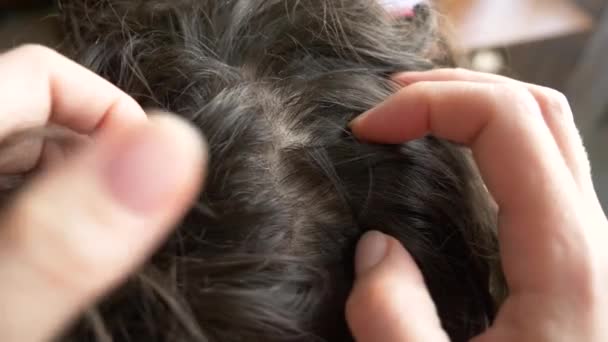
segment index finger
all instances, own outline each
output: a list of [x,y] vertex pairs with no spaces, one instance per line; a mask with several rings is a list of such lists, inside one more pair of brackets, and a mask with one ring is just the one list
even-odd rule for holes
[[145,113],[136,101],[106,80],[49,48],[31,45],[18,48],[0,56],[0,72],[3,76],[0,82],[0,96],[3,106],[0,110],[0,139],[16,131],[29,128],[43,126],[51,122],[84,134],[93,133],[99,129],[118,129],[146,119]]
[[509,85],[453,81],[449,82],[419,82],[404,88],[379,106],[354,121],[351,126],[353,133],[362,139],[385,143],[399,143],[422,137],[430,133],[438,137],[470,146],[486,184],[500,208],[499,235],[506,276],[513,291],[521,289],[546,290],[546,286],[552,286],[550,282],[556,282],[575,271],[576,243],[585,240],[577,238],[584,233],[577,222],[579,202],[578,190],[554,139],[545,123],[539,105],[528,91]]

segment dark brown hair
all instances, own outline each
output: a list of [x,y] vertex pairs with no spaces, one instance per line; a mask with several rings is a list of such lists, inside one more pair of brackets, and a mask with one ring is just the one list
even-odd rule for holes
[[454,341],[465,341],[483,330],[493,318],[495,308],[490,289],[490,257],[496,252],[493,213],[489,199],[464,151],[451,143],[428,137],[402,145],[375,145],[358,141],[347,129],[347,122],[380,102],[397,88],[389,76],[398,71],[428,69],[449,59],[435,33],[435,16],[428,6],[418,6],[412,19],[394,18],[373,0],[64,0],[60,2],[70,55],[135,97],[144,106],[173,111],[194,123],[208,139],[211,158],[206,188],[178,229],[151,261],[88,314],[64,336],[67,341],[351,341],[344,317],[344,305],[353,282],[353,259],[355,244],[364,232],[377,228],[397,238],[412,254],[422,270],[446,330]]

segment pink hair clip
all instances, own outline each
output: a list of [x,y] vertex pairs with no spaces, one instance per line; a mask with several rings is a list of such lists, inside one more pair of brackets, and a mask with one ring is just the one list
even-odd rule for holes
[[424,0],[379,0],[382,6],[386,8],[389,12],[397,17],[409,18],[413,18],[415,15],[415,6],[422,4],[426,1]]

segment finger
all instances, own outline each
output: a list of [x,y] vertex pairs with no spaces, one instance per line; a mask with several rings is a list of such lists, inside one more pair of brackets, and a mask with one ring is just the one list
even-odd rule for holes
[[578,276],[582,252],[588,250],[586,232],[581,229],[580,216],[584,211],[578,197],[578,189],[543,118],[537,103],[530,93],[512,85],[463,82],[419,82],[404,88],[376,108],[356,119],[352,124],[353,133],[363,139],[387,143],[398,143],[418,138],[430,133],[442,138],[470,146],[485,182],[500,208],[499,237],[506,276],[512,291],[549,291],[562,284],[570,283],[567,277]]
[[141,107],[130,97],[110,83],[92,72],[46,47],[28,45],[11,51],[0,56],[0,72],[3,76],[0,85],[0,97],[4,106],[0,111],[0,140],[13,132],[33,127],[43,126],[49,121],[81,133],[92,133],[100,129],[112,130],[126,127],[145,120],[146,116]]
[[581,136],[574,122],[573,113],[566,97],[558,91],[545,87],[519,81],[498,75],[476,72],[464,69],[437,69],[426,72],[408,72],[399,74],[394,77],[396,81],[406,85],[423,81],[460,81],[509,84],[527,89],[534,97],[538,103],[546,123],[551,131],[572,174],[581,188],[586,190],[593,189],[590,166],[587,154],[583,145]]
[[26,173],[33,169],[42,152],[43,144],[43,139],[40,137],[32,137],[34,138],[10,139],[10,138],[0,142],[0,175],[15,174],[21,174]]
[[363,237],[358,247],[356,259],[357,280],[347,303],[346,313],[348,323],[355,338],[358,342],[435,342],[448,341],[448,337],[442,328],[433,302],[424,283],[422,275],[412,258],[397,241],[379,232],[370,232]]
[[110,131],[100,136],[98,142],[75,159],[49,172],[29,185],[6,210],[0,222],[0,340],[25,342],[46,340],[60,331],[66,323],[105,292],[115,286],[131,271],[142,262],[170,231],[170,227],[181,217],[200,188],[203,155],[200,137],[179,120],[167,117],[160,117],[119,134]]
[[79,134],[59,126],[50,125],[21,131],[17,133],[10,135],[0,142],[0,175],[23,174],[29,173],[37,169],[45,169],[53,162],[59,162],[62,157],[73,155],[76,150],[88,144],[92,140],[88,136]]

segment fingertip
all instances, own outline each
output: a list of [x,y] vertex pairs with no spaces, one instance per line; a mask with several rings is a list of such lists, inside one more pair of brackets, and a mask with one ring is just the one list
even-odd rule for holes
[[369,231],[360,240],[357,247],[355,262],[355,269],[358,276],[361,276],[368,272],[380,263],[386,257],[389,246],[389,237],[380,232],[376,231]]
[[428,108],[424,100],[423,93],[420,93],[420,82],[402,89],[375,107],[364,113],[351,122],[349,127],[355,136],[359,139],[369,142],[389,144],[398,144],[421,138],[428,134],[429,128]]
[[364,140],[365,136],[365,129],[361,129],[365,127],[366,116],[367,117],[369,113],[369,111],[368,111],[361,114],[351,121],[348,125],[348,129],[358,138]]
[[178,139],[175,144],[187,154],[185,159],[186,163],[185,167],[189,167],[192,177],[196,179],[196,183],[193,187],[198,189],[202,187],[205,181],[207,173],[207,167],[210,158],[208,141],[200,129],[191,122],[184,119],[174,114],[165,112],[158,112],[151,115],[151,121],[163,129],[166,133],[168,138],[173,139]]
[[160,212],[164,213],[172,208],[175,202],[182,203],[186,197],[191,197],[198,186],[203,173],[203,165],[205,157],[204,143],[199,133],[183,120],[171,115],[163,114],[152,117],[149,122],[126,133],[124,137],[118,137],[118,142],[108,152],[108,158],[105,162],[103,175],[107,185],[117,201],[139,215],[147,215]]
[[441,328],[434,304],[426,287],[421,273],[412,257],[397,240],[379,232],[370,232],[365,234],[361,240],[357,250],[356,263],[357,278],[355,285],[346,305],[346,318],[353,334],[357,341],[363,342],[382,341],[390,342],[405,341],[447,341],[446,334]]
[[355,262],[358,277],[364,277],[368,275],[380,277],[393,273],[402,277],[407,277],[408,282],[416,282],[421,286],[425,286],[423,277],[415,261],[412,256],[399,241],[392,237],[378,231],[370,231],[363,236],[358,244]]
[[190,122],[172,113],[168,112],[155,111],[149,113],[150,121],[166,133],[168,137],[177,141],[181,146],[183,148],[193,155],[192,161],[196,164],[203,165],[207,163],[209,158],[208,142],[200,130]]

